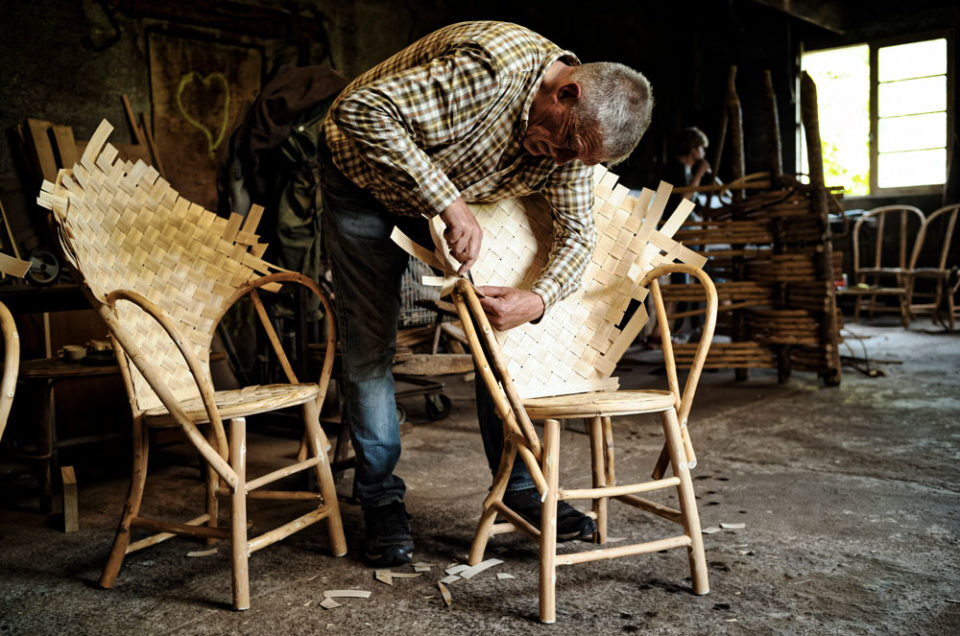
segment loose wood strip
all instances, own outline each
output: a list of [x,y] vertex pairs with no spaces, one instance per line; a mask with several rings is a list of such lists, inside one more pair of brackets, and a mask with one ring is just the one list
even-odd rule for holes
[[336,590],[327,590],[323,592],[324,598],[354,598],[367,599],[372,595],[371,591],[350,589],[338,589]]
[[467,568],[459,572],[459,576],[464,579],[469,579],[482,572],[490,568],[503,563],[502,559],[490,558],[476,565]]
[[61,466],[61,474],[63,489],[63,495],[64,533],[79,532],[78,499],[78,494],[77,483],[75,473],[73,466]]

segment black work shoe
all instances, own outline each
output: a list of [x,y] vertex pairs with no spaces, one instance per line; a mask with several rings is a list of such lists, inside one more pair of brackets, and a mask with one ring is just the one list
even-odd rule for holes
[[[557,540],[563,542],[578,539],[592,539],[597,529],[595,521],[590,517],[584,514],[563,501],[558,501],[557,508]],[[541,506],[540,495],[534,487],[505,493],[503,503],[539,530],[541,522]]]
[[402,501],[394,501],[384,505],[372,506],[364,509],[365,549],[364,556],[369,564],[376,567],[388,567],[410,563],[414,546],[409,525],[409,517]]

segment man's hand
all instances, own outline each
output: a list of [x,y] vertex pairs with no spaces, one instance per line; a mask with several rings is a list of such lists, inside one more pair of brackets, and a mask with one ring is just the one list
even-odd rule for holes
[[699,185],[702,178],[710,169],[708,162],[705,159],[701,158],[694,164],[691,184]]
[[457,273],[462,276],[468,271],[479,255],[483,232],[463,198],[459,198],[442,212],[440,216],[446,226],[443,236],[454,259],[461,263]]
[[488,317],[492,326],[497,330],[504,331],[539,318],[544,314],[545,307],[542,297],[534,292],[508,287],[482,286],[477,289],[486,296],[478,299]]

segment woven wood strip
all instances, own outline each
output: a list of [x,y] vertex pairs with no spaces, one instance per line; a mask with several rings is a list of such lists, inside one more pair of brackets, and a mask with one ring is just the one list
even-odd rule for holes
[[[113,127],[105,120],[96,130],[81,159],[71,170],[61,170],[55,184],[45,183],[37,202],[52,211],[59,226],[63,250],[96,300],[103,303],[107,294],[117,290],[133,290],[153,301],[171,318],[185,338],[185,346],[206,364],[216,320],[237,288],[248,281],[280,269],[259,259],[265,247],[254,232],[262,210],[255,208],[246,219],[235,215],[227,220],[183,198],[152,168],[140,161],[132,163],[119,159],[116,148],[106,142]],[[179,350],[155,320],[129,301],[117,303],[118,317],[134,340],[168,375],[169,385],[179,400],[197,399],[199,392]],[[160,400],[135,368],[131,369],[139,409],[161,408]]]
[[[594,170],[595,197],[594,214],[598,237],[597,246],[582,277],[580,289],[552,307],[538,324],[528,324],[496,334],[520,397],[529,398],[615,388],[618,381],[611,376],[621,356],[648,319],[642,303],[648,291],[639,284],[645,274],[658,265],[678,260],[701,268],[706,258],[673,240],[670,235],[680,228],[693,206],[686,200],[666,219],[661,230],[657,230],[672,186],[662,182],[656,192],[644,188],[638,197],[630,196],[627,188],[617,183],[618,176],[598,165]],[[475,284],[531,288],[546,264],[553,239],[552,210],[541,196],[533,196],[471,207],[485,234],[480,256],[471,271]],[[623,325],[631,299],[641,304],[628,323]]]
[[[280,384],[276,385],[254,385],[238,389],[218,391],[214,394],[215,401],[224,419],[252,415],[298,405],[316,398],[320,388],[315,384]],[[195,423],[203,423],[209,420],[200,398],[192,398],[180,404]],[[162,405],[147,411],[144,415],[151,418],[161,418],[169,413]],[[171,424],[176,422],[170,417]],[[157,425],[155,421],[150,425]]]

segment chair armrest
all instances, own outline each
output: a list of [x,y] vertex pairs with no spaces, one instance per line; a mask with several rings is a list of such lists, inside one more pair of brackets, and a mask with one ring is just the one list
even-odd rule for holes
[[289,382],[294,383],[299,382],[290,364],[257,291],[258,289],[283,283],[293,283],[302,285],[311,291],[319,300],[328,319],[325,341],[325,351],[320,374],[317,383],[320,389],[317,400],[317,408],[321,408],[328,388],[333,369],[335,355],[336,335],[335,319],[329,295],[311,278],[295,272],[284,271],[271,274],[254,279],[239,287],[234,295],[225,305],[227,309],[244,296],[250,295],[272,347]]
[[678,416],[683,426],[689,414],[693,399],[714,334],[718,307],[718,298],[715,286],[711,278],[700,268],[678,263],[670,263],[656,267],[645,275],[642,284],[650,284],[653,292],[658,318],[661,322],[661,336],[665,360],[668,369],[668,378],[671,377],[671,366],[673,382],[676,383],[676,368],[666,315],[657,281],[663,275],[673,273],[685,273],[698,279],[704,289],[707,305],[702,333],[682,394],[678,392],[674,385],[670,388],[677,393],[679,402]]
[[2,438],[14,397],[19,370],[20,356],[19,338],[15,322],[10,311],[4,304],[0,302],[0,321],[4,342],[4,356],[2,378],[0,382],[0,440]]
[[[191,441],[222,478],[235,488],[239,478],[227,462],[229,449],[220,414],[215,402],[212,385],[203,372],[203,365],[192,352],[183,345],[184,338],[168,316],[154,303],[142,295],[132,290],[115,290],[107,295],[99,308],[99,312],[128,357],[147,380],[170,414],[182,427]],[[206,412],[216,435],[219,451],[211,446],[182,408],[171,390],[162,379],[163,375],[158,366],[146,357],[136,342],[131,339],[116,317],[116,303],[120,300],[126,300],[138,306],[161,326],[178,348],[196,382]]]

